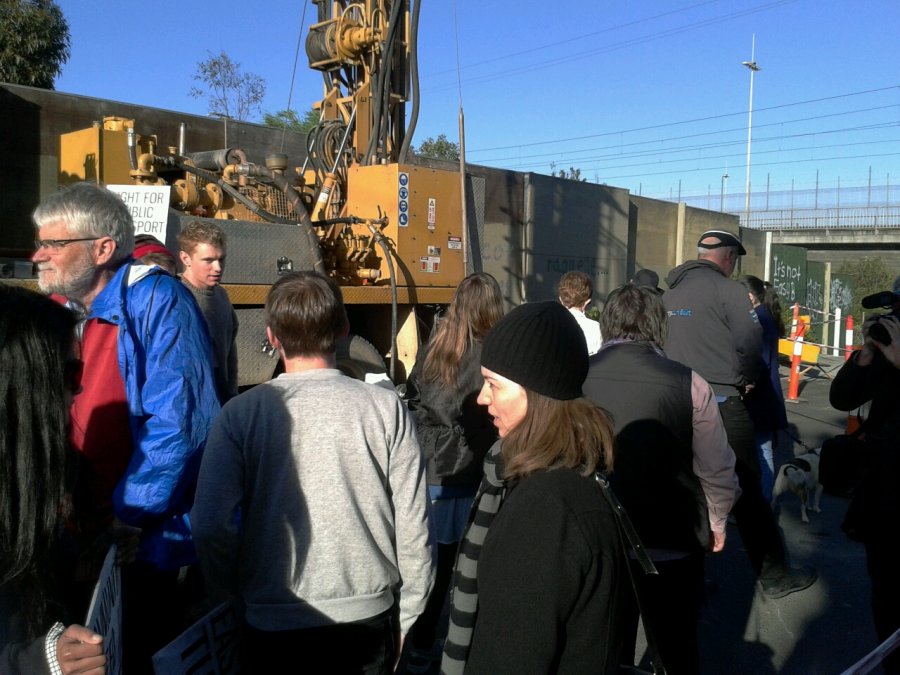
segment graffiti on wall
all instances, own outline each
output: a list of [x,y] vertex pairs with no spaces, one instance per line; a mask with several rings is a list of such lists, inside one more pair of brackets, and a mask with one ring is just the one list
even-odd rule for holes
[[772,273],[772,282],[780,298],[783,303],[791,304],[804,301],[801,284],[803,275],[803,261],[786,259],[782,254],[775,254],[773,258]]

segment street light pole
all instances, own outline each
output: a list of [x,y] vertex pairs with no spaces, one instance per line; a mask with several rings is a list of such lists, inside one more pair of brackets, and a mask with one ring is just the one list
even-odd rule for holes
[[754,72],[761,70],[755,61],[755,34],[753,34],[750,61],[745,61],[741,63],[750,70],[750,86],[748,116],[748,131],[746,173],[745,200],[745,212],[744,225],[749,226],[750,208],[751,168],[752,117],[753,101],[753,88]]
[[726,182],[729,177],[727,170],[721,177],[720,207],[720,212],[724,212],[724,200],[725,188]]

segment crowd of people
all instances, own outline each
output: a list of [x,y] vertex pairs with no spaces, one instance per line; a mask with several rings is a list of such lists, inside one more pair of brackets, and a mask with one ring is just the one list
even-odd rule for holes
[[[704,560],[726,546],[726,521],[733,516],[762,593],[776,599],[812,586],[817,572],[791,566],[771,506],[773,441],[787,423],[776,361],[781,315],[772,289],[755,276],[730,279],[745,248],[732,232],[709,230],[698,241],[698,257],[670,271],[664,293],[654,272],[645,269],[607,295],[599,324],[584,315],[595,293],[590,276],[575,271],[561,277],[557,299],[523,304],[505,313],[498,281],[482,271],[465,277],[416,358],[404,394],[351,379],[336,369],[336,343],[351,331],[340,287],[318,272],[288,272],[272,286],[265,304],[266,336],[285,366],[278,377],[238,394],[237,317],[221,285],[228,247],[223,231],[207,221],[192,222],[180,231],[178,259],[160,242],[137,238],[123,201],[101,187],[82,182],[48,197],[34,212],[39,293],[0,284],[0,453],[4,461],[0,526],[0,673],[104,673],[104,637],[80,624],[110,544],[122,573],[122,668],[128,675],[153,672],[152,657],[206,608],[233,601],[241,621],[241,659],[246,673],[278,673],[284,663],[316,652],[334,673],[390,673],[402,662],[409,673],[612,673],[633,662],[640,615],[654,662],[672,674],[700,672],[698,625],[704,594]],[[832,403],[841,410],[874,400],[866,432],[880,463],[869,482],[896,474],[900,321],[884,321],[888,342],[869,338],[834,380]],[[883,638],[900,625],[890,540],[874,536],[897,510],[896,491],[869,484],[859,494],[878,633]]]

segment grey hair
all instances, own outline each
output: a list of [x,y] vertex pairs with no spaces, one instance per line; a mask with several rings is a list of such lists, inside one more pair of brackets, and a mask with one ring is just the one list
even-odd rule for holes
[[126,205],[117,195],[102,187],[92,183],[80,182],[61,189],[43,200],[35,210],[32,217],[38,229],[55,222],[64,221],[74,237],[110,237],[116,242],[116,249],[112,259],[113,264],[119,262],[130,256],[134,248],[134,226],[132,217]]
[[697,250],[699,256],[708,257],[715,254],[716,251],[733,251],[737,256],[739,248],[735,246],[720,246],[713,248],[698,246]]

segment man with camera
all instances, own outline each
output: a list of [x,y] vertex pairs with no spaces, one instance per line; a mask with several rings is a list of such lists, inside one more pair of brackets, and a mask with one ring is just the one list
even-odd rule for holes
[[[900,353],[900,275],[893,283],[893,290],[865,297],[861,303],[866,309],[887,308],[891,311],[870,319],[863,324],[864,345],[845,364],[834,379],[830,392],[830,405],[839,410],[850,411],[871,400],[870,413],[863,425],[865,457],[860,460],[866,464],[863,477],[856,489],[844,523],[844,531],[865,544],[871,586],[873,617],[879,640],[884,641],[900,627],[900,576],[896,572],[896,525],[900,516],[900,495],[896,488],[900,475]],[[900,673],[900,649],[884,659],[884,673]]]

